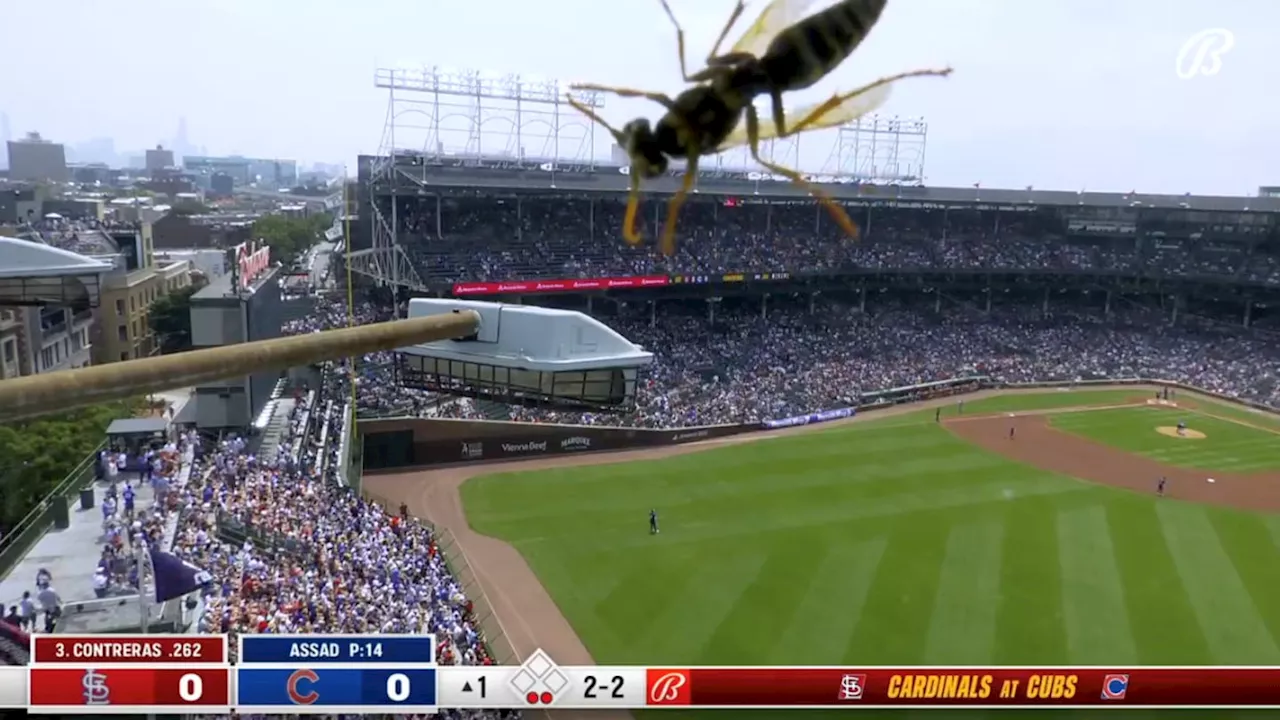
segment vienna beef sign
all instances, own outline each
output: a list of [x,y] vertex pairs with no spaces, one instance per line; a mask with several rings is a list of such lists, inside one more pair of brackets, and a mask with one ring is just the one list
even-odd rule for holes
[[241,243],[236,248],[235,261],[238,266],[240,289],[249,289],[255,280],[263,274],[270,266],[270,251],[269,246],[260,241]]

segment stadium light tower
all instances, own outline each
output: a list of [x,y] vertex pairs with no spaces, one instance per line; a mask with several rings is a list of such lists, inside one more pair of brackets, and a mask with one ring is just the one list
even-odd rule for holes
[[[377,69],[374,85],[388,91],[388,115],[382,145],[392,154],[402,151],[431,158],[463,158],[481,162],[578,162],[591,160],[594,146],[595,125],[566,103],[567,86],[558,81],[510,73],[503,74],[471,69],[463,70],[435,66],[413,69]],[[603,93],[572,91],[575,101],[592,108],[604,107]]]
[[870,115],[854,121],[839,128],[835,143],[823,169],[826,174],[856,177],[864,182],[874,184],[923,185],[925,176],[924,167],[928,125],[924,118],[901,118],[897,116]]
[[604,107],[604,93],[571,91],[559,81],[527,76],[438,67],[382,68],[375,72],[375,86],[388,92],[388,108],[379,151],[369,174],[371,205],[371,246],[348,253],[351,271],[391,285],[423,290],[428,289],[399,241],[396,194],[419,191],[425,187],[424,163],[500,167],[537,165],[545,169],[571,171],[594,167],[595,124],[569,105],[565,95],[594,110]]

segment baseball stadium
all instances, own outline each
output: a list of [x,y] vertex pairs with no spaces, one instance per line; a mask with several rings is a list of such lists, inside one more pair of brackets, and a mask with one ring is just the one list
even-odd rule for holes
[[[1122,707],[1135,717],[1263,718],[1280,704],[1280,186],[1245,196],[929,185],[924,169],[927,121],[872,113],[886,97],[877,83],[815,105],[834,116],[794,112],[780,98],[829,74],[875,24],[884,2],[834,2],[815,23],[849,31],[823,50],[833,28],[783,24],[810,2],[772,2],[732,54],[735,84],[711,66],[676,96],[432,66],[376,70],[374,85],[389,94],[382,146],[310,199],[217,175],[226,192],[297,215],[285,264],[263,239],[234,246],[227,277],[191,295],[185,347],[0,382],[11,479],[47,474],[38,452],[43,416],[190,386],[179,402],[149,395],[153,416],[112,419],[83,462],[47,494],[0,538],[0,577],[9,613],[0,624],[0,671],[31,664],[30,673],[0,672],[0,707],[69,711],[126,696],[120,677],[150,668],[73,669],[60,640],[125,656],[154,636],[174,701],[161,703],[152,682],[110,709],[175,715],[268,717],[321,710],[328,716],[460,720],[679,718],[825,716],[859,707],[875,717],[996,717],[1036,705],[1075,719]],[[23,237],[0,239],[15,268],[0,268],[0,300],[39,320],[47,307],[125,313],[92,286],[115,267],[60,246],[97,232],[98,222],[24,207]],[[616,130],[598,115],[606,95],[660,100],[669,115]],[[187,633],[222,655],[204,665],[222,698],[201,696],[177,661]],[[167,222],[211,244],[261,228],[257,220]],[[757,679],[695,702],[697,671]],[[122,232],[151,254],[140,214]],[[791,172],[826,149],[828,160],[817,173]],[[784,692],[818,693],[806,702],[767,702]],[[18,335],[17,310],[4,311],[0,331]],[[406,649],[386,663],[374,638]],[[773,108],[763,136],[753,100]],[[1025,688],[989,679],[1032,672]],[[492,697],[484,672],[507,673]],[[788,669],[821,676],[803,688]],[[1076,669],[1094,679],[1078,697]]]

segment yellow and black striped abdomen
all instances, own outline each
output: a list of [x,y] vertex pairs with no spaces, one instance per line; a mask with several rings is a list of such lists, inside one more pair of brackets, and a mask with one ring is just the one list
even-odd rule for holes
[[811,86],[835,69],[851,54],[864,39],[878,20],[888,0],[842,0],[836,4],[797,23],[781,33],[774,39],[760,60],[774,88],[783,91],[799,90]]

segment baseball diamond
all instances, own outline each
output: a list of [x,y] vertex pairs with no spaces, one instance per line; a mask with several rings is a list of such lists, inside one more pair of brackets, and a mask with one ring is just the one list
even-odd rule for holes
[[[1280,419],[1187,390],[1168,404],[1150,404],[1151,387],[1129,386],[1064,390],[989,391],[894,407],[824,424],[662,448],[368,476],[369,493],[409,507],[454,533],[517,654],[541,647],[565,662],[699,664],[1280,664],[1280,519]],[[1206,434],[1195,443],[1151,431],[1183,421]],[[662,510],[662,534],[637,531],[651,503]],[[1164,498],[1155,493],[1160,478],[1168,479]]]

